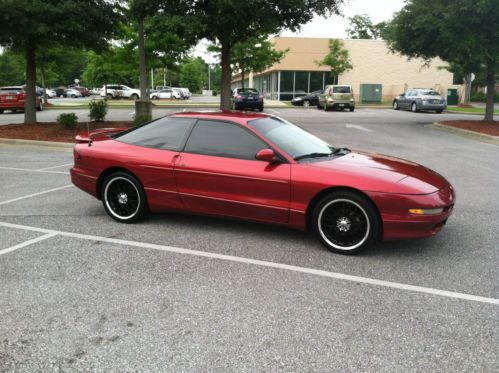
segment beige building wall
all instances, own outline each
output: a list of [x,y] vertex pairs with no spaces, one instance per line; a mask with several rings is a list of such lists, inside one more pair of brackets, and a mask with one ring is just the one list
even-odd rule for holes
[[[409,60],[405,57],[390,52],[385,42],[381,40],[345,39],[343,43],[345,48],[349,51],[353,69],[340,75],[338,79],[339,84],[351,85],[354,89],[356,101],[360,99],[359,94],[360,84],[382,84],[383,101],[390,101],[408,88],[433,88],[446,97],[448,88],[458,88],[461,97],[462,86],[453,85],[453,74],[444,69],[438,69],[446,64],[439,59],[434,59],[429,66],[424,66],[424,61],[419,59]],[[261,73],[254,75],[258,76],[271,71],[331,71],[327,66],[318,66],[317,61],[321,61],[329,50],[329,38],[276,37],[271,40],[276,50],[288,50],[284,58],[278,63]]]

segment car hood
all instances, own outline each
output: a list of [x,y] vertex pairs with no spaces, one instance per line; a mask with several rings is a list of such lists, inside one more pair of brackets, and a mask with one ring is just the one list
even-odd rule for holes
[[416,163],[394,157],[378,154],[357,151],[353,151],[345,155],[338,158],[318,162],[310,163],[311,167],[318,167],[338,171],[343,174],[362,180],[363,190],[367,190],[391,193],[410,194],[429,194],[437,191],[449,185],[449,182],[443,177],[434,171]]

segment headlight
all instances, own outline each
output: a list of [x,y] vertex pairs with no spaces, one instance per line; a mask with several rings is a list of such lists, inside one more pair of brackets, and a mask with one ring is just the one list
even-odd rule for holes
[[435,209],[411,209],[408,211],[412,214],[417,215],[438,215],[442,213],[444,209],[445,208],[437,208]]

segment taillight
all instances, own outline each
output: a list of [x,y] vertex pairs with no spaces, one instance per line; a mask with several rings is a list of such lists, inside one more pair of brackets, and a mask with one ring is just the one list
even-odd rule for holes
[[21,93],[18,93],[18,99],[20,100],[24,100],[26,96],[27,95],[23,92],[19,92]]
[[329,90],[328,92],[328,96],[330,96],[331,98],[332,94],[332,90]]
[[238,95],[237,94],[236,99],[241,99],[241,97],[242,96]]
[[73,151],[74,158],[75,162],[77,160],[81,160],[81,155],[75,148]]
[[263,100],[264,96],[263,98],[263,95],[260,95],[259,98],[261,100]]

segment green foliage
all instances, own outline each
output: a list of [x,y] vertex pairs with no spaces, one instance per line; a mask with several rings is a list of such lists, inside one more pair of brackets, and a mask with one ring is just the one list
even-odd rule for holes
[[350,26],[346,31],[349,39],[379,39],[383,37],[384,30],[386,26],[386,22],[382,22],[374,24],[371,19],[367,14],[363,14],[359,15],[355,15],[352,17],[348,18]]
[[89,118],[93,121],[104,121],[108,111],[108,104],[107,99],[103,99],[105,100],[94,100],[89,103]]
[[152,120],[152,116],[147,114],[144,114],[140,115],[136,115],[134,118],[134,125],[137,126],[141,125],[148,122]]
[[76,128],[78,122],[78,118],[76,114],[74,113],[61,113],[56,119],[57,124],[63,128],[68,129],[72,129]]
[[[472,92],[471,97],[471,101],[474,102],[485,102],[487,97],[486,93],[482,92]],[[497,93],[494,97],[494,102],[499,102],[499,96]]]
[[461,74],[474,73],[478,75],[485,71],[487,84],[490,88],[490,101],[487,107],[486,119],[492,120],[495,74],[499,59],[499,28],[492,25],[499,25],[499,7],[496,0],[482,0],[478,1],[460,0],[449,1],[445,0],[408,0],[402,9],[387,26],[385,37],[392,51],[397,52],[412,58],[422,58],[428,63],[433,58],[438,57],[447,62],[451,66],[458,67]]
[[193,93],[199,93],[203,87],[207,86],[208,74],[208,65],[200,58],[187,58],[182,65],[181,69],[181,73],[180,86],[188,88]]
[[22,55],[9,51],[4,51],[0,56],[0,86],[13,85],[20,85],[24,83],[25,79],[24,74],[25,65],[25,61]]
[[353,67],[350,61],[349,54],[348,50],[343,48],[343,43],[338,39],[329,39],[329,52],[322,61],[315,61],[320,66],[328,66],[331,68],[331,72],[332,76],[337,76],[353,68]]
[[213,96],[217,96],[218,94],[219,93],[215,90],[212,90],[212,94]]

